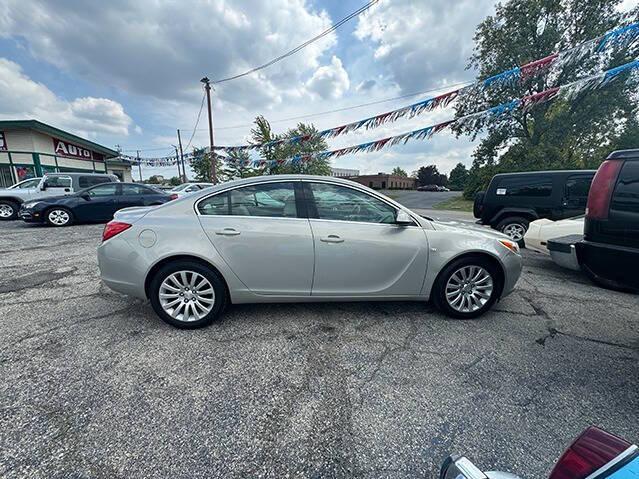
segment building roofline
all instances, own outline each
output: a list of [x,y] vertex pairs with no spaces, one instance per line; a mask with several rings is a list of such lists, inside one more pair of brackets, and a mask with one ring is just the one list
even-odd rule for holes
[[110,158],[118,157],[119,153],[112,149],[108,148],[86,139],[41,122],[37,120],[32,119],[30,120],[0,120],[0,129],[27,129],[37,131],[65,140],[78,144],[104,155],[105,159]]

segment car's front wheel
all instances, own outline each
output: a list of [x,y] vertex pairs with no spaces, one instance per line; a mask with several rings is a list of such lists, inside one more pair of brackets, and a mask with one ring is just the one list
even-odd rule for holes
[[149,295],[152,307],[158,316],[164,321],[178,328],[191,329],[208,326],[220,316],[226,304],[226,289],[223,281],[216,272],[195,261],[175,261],[164,266],[156,273],[151,282],[149,290]]
[[12,201],[2,200],[0,203],[0,220],[13,220],[17,218],[19,206],[18,204]]
[[445,267],[438,277],[433,287],[432,298],[437,307],[448,316],[460,319],[473,319],[488,311],[501,295],[502,282],[498,267],[492,260],[479,256],[468,256],[454,261]]
[[68,226],[73,223],[73,215],[69,209],[59,207],[50,208],[46,213],[45,219],[49,225],[59,227]]
[[496,227],[497,230],[505,234],[518,243],[522,248],[524,245],[524,237],[528,229],[530,223],[528,219],[521,217],[508,217],[498,223]]

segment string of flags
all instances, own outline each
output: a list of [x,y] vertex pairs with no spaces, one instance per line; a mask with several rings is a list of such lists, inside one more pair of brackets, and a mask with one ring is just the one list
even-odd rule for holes
[[612,46],[630,45],[635,41],[639,40],[639,23],[634,23],[618,28],[596,38],[588,40],[576,46],[497,74],[485,79],[463,87],[393,110],[371,117],[320,131],[314,135],[306,135],[270,141],[265,143],[234,146],[217,146],[213,148],[229,153],[234,152],[256,150],[286,144],[296,144],[309,140],[313,137],[325,139],[331,139],[363,128],[369,130],[385,124],[394,122],[404,117],[413,118],[424,113],[448,106],[454,100],[463,95],[477,95],[489,88],[493,88],[501,86],[513,86],[543,73],[551,67],[561,70],[568,65],[583,60],[586,56],[602,52]]
[[[314,135],[305,135],[256,144],[233,146],[215,146],[215,150],[225,154],[256,150],[286,144],[297,144],[314,138],[331,139],[361,129],[370,130],[406,117],[412,118],[439,108],[444,108],[462,95],[480,95],[490,88],[513,86],[546,72],[553,68],[559,71],[568,65],[576,63],[591,55],[604,52],[611,47],[629,46],[639,40],[639,23],[632,23],[583,42],[576,46],[497,74],[463,87],[393,110],[371,117],[320,131]],[[425,140],[455,124],[477,129],[481,123],[490,118],[507,118],[507,114],[518,108],[529,109],[537,104],[551,100],[558,96],[570,101],[584,91],[602,88],[625,72],[639,68],[639,59],[626,64],[576,81],[502,104],[489,109],[395,136],[335,150],[280,160],[235,160],[215,154],[226,161],[246,166],[259,166],[301,162],[316,158],[328,159],[354,153],[375,151],[412,140]],[[121,154],[120,158],[128,160],[134,165],[160,166],[173,166],[181,160],[177,155],[171,155],[162,157],[144,158]],[[187,153],[183,155],[185,162],[211,153],[207,147],[202,154]]]
[[326,159],[337,158],[349,154],[378,151],[385,148],[415,140],[426,140],[454,124],[476,130],[482,122],[491,119],[502,119],[507,120],[510,113],[519,108],[528,110],[537,105],[558,98],[562,98],[569,101],[573,100],[585,91],[596,90],[607,86],[614,81],[618,80],[624,73],[633,72],[639,72],[639,60],[634,60],[618,67],[580,79],[562,86],[553,88],[504,103],[480,112],[474,113],[416,130],[378,140],[329,151],[306,155],[297,155],[288,159],[270,160],[257,159],[253,160],[233,160],[225,157],[225,161],[241,166],[251,166],[255,167],[272,166],[287,164],[296,164],[315,159]]

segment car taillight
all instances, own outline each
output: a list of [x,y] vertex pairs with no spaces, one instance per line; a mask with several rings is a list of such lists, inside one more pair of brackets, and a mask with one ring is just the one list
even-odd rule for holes
[[602,163],[594,176],[588,196],[586,214],[588,218],[597,219],[607,219],[609,211],[610,202],[617,177],[623,162],[612,160],[607,160]]
[[173,194],[170,194],[170,200],[174,200],[179,198],[178,194],[174,193],[171,193]]
[[126,230],[133,225],[127,223],[115,221],[111,221],[105,225],[103,232],[102,239],[103,242]]
[[596,427],[588,427],[563,454],[554,467],[549,479],[583,479],[607,464],[632,446],[625,441]]

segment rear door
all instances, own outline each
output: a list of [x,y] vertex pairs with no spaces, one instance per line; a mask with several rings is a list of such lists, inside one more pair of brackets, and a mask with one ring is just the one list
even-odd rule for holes
[[263,295],[282,295],[305,296],[310,295],[314,264],[313,239],[309,223],[302,210],[300,182],[292,181],[275,181],[241,187],[205,198],[197,203],[198,217],[209,239],[220,255],[250,291]]
[[419,225],[409,226],[399,226],[395,224],[396,208],[376,197],[357,189],[331,183],[313,182],[304,182],[306,195],[309,201],[309,216],[315,244],[315,267],[312,296],[385,297],[417,296],[421,290],[427,266],[428,250],[425,232]]
[[152,189],[142,185],[122,184],[121,187],[122,192],[118,199],[118,209],[129,207],[144,206],[150,205],[154,200],[158,203],[164,202],[159,199],[160,194]]
[[561,203],[562,208],[558,214],[558,219],[570,218],[584,214],[587,202],[588,195],[592,181],[594,175],[590,174],[586,175],[573,175],[566,177],[563,187],[563,195]]
[[112,219],[115,212],[118,208],[118,199],[120,192],[120,184],[114,182],[110,183],[105,183],[85,190],[79,198],[79,203],[75,208],[74,213],[78,219],[85,221],[107,221]]

